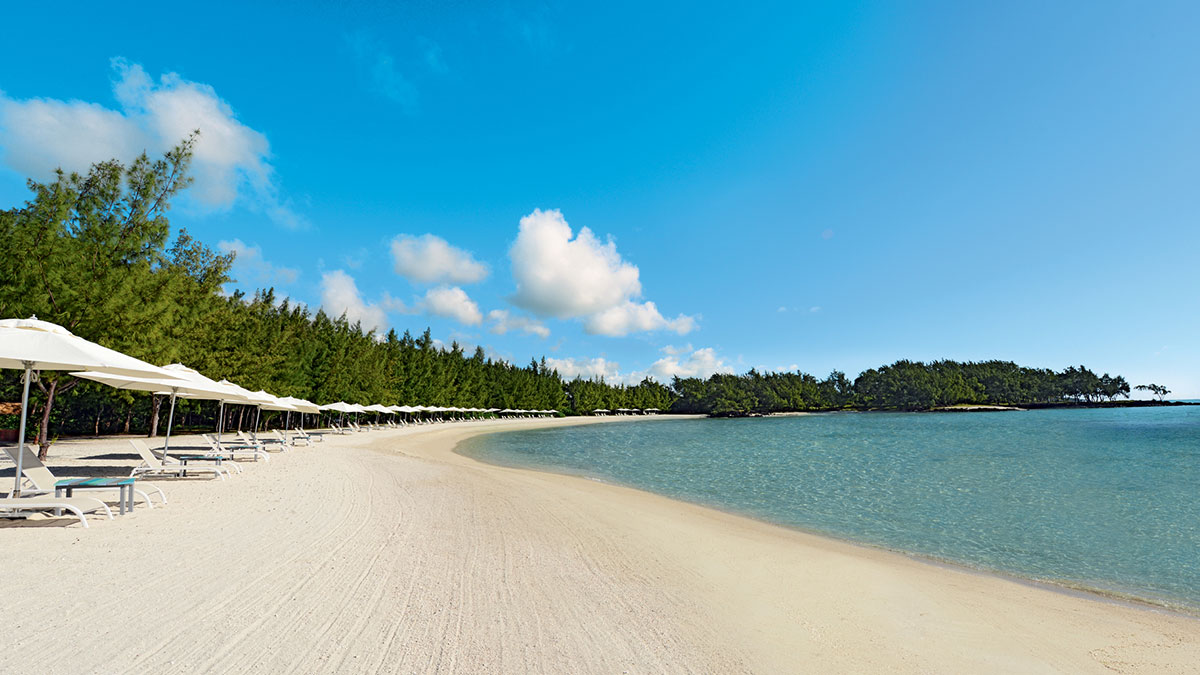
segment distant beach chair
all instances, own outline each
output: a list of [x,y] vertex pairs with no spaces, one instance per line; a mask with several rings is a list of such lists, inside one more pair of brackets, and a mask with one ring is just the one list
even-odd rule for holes
[[276,429],[271,432],[283,443],[295,447],[299,442],[309,447],[312,443],[311,440],[295,432],[290,439],[280,430]]
[[60,515],[63,510],[69,511],[78,518],[84,528],[90,527],[84,514],[103,510],[110,521],[114,518],[110,508],[101,500],[89,497],[81,497],[61,498],[48,495],[29,496],[0,498],[0,510],[13,511],[34,511],[51,512],[55,516]]
[[236,467],[238,472],[242,472],[241,467],[236,465],[236,461],[246,459],[270,461],[270,457],[267,452],[253,445],[248,445],[238,441],[227,441],[220,443],[210,434],[201,434],[201,438],[208,444],[209,450],[206,454],[216,457],[226,458]]
[[159,475],[184,477],[188,471],[201,474],[208,473],[224,481],[229,470],[219,465],[201,465],[185,464],[179,461],[165,460],[155,455],[145,443],[138,439],[129,439],[129,443],[135,448],[141,458],[143,463],[132,470],[130,475],[134,477],[141,475]]
[[273,449],[280,451],[290,449],[281,443],[277,439],[266,437],[265,434],[256,439],[252,439],[243,432],[238,430],[237,435],[242,444],[242,447],[257,448],[263,451],[269,452]]
[[[31,483],[33,492],[37,494],[54,495],[58,480],[53,474],[37,457],[30,449],[25,448],[22,462],[22,472],[25,478]],[[97,492],[113,492],[120,493],[120,487],[92,487],[84,485],[76,485],[73,489],[87,489],[89,494]],[[134,486],[133,491],[136,495],[140,495],[149,508],[154,508],[149,493]],[[17,455],[17,448],[6,446],[5,451],[15,464]],[[158,492],[163,504],[167,501],[164,492],[158,486],[145,486]],[[22,494],[28,494],[23,487]]]
[[323,442],[323,436],[316,434],[310,434],[302,429],[296,429],[295,434],[299,437],[308,441],[310,445],[316,442]]

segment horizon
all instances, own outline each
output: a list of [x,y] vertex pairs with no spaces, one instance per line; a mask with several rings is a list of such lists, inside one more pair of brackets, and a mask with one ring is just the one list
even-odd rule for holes
[[[65,48],[42,55],[35,31],[14,31],[0,53],[18,68],[0,74],[0,209],[25,203],[25,179],[46,180],[55,167],[84,172],[92,162],[160,153],[199,127],[193,186],[178,200],[170,220],[217,251],[238,253],[228,291],[274,287],[276,294],[381,331],[422,332],[519,364],[544,356],[562,375],[630,382],[751,370],[857,373],[901,360],[1005,361],[1058,371],[1073,365],[1171,388],[1170,400],[1200,399],[1200,357],[1190,347],[1200,326],[1192,259],[1197,249],[1195,94],[1185,88],[1200,61],[1191,45],[1200,9],[1183,3],[1137,8],[1111,3],[1075,10],[1026,4],[992,8],[781,3],[727,12],[609,6],[602,10],[538,3],[504,8],[376,5],[341,11],[315,3],[288,17],[275,10],[219,4],[201,17],[162,7],[117,17],[87,5],[65,19],[52,7],[8,9],[12,26],[53,23]],[[192,31],[170,30],[185,16]]]

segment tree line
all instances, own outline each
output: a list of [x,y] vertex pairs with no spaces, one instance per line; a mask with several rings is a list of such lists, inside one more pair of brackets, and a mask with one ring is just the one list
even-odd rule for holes
[[[1005,362],[924,364],[904,361],[864,372],[853,381],[837,370],[825,379],[798,372],[675,378],[668,386],[648,379],[635,385],[611,384],[603,380],[565,379],[542,359],[520,366],[489,357],[480,347],[468,354],[456,343],[441,347],[426,328],[419,336],[392,330],[381,336],[357,323],[277,297],[272,289],[225,294],[234,255],[221,255],[181,230],[173,234],[167,215],[173,198],[190,184],[188,171],[196,138],[194,134],[157,160],[143,155],[127,165],[115,160],[95,164],[84,175],[59,171],[50,182],[27,181],[32,197],[23,205],[0,212],[0,318],[39,316],[80,336],[156,364],[181,362],[217,380],[228,379],[250,389],[315,401],[499,408],[555,409],[567,414],[584,414],[596,409],[634,408],[721,415],[848,408],[918,409],[961,403],[1027,403],[1037,401],[1094,401],[1129,394],[1125,380],[1073,367],[1061,372],[1024,368]],[[35,385],[30,425],[44,456],[55,435],[157,430],[163,397],[116,389],[56,372],[43,372]],[[212,402],[180,400],[177,414],[184,425],[214,425],[218,406]],[[19,400],[19,372],[0,370],[0,401]],[[246,409],[233,406],[228,423],[240,425]],[[0,427],[15,427],[12,415],[0,417]]]
[[1083,366],[1073,366],[1060,371],[1022,367],[1009,361],[961,362],[945,360],[928,363],[901,360],[892,364],[864,371],[852,382],[839,370],[822,379],[803,373],[759,373],[755,369],[743,375],[719,374],[706,379],[692,378],[674,380],[670,388],[678,397],[672,406],[674,411],[723,415],[844,409],[923,410],[956,405],[1023,405],[1065,403],[1096,403],[1129,396],[1130,386],[1122,376],[1098,375]]
[[[167,216],[173,198],[190,184],[189,170],[196,134],[155,161],[144,154],[126,166],[115,159],[93,165],[85,175],[57,171],[52,182],[27,181],[32,196],[23,206],[0,211],[0,318],[35,316],[61,325],[80,336],[156,364],[181,362],[216,380],[227,379],[249,389],[302,398],[322,404],[340,400],[349,402],[492,408],[556,409],[568,413],[620,407],[669,407],[673,399],[666,387],[648,380],[633,387],[580,380],[568,383],[541,358],[523,367],[488,357],[480,347],[468,354],[456,343],[441,347],[427,329],[418,336],[392,330],[381,336],[357,323],[277,297],[272,289],[224,294],[234,257],[217,253],[182,230],[173,235]],[[30,426],[44,455],[55,435],[156,430],[164,397],[112,388],[57,372],[43,372],[35,385]],[[177,413],[185,426],[214,424],[217,403],[180,400]],[[19,400],[19,372],[0,371],[0,400]],[[239,427],[246,410],[234,405],[228,422]],[[15,416],[7,415],[0,426],[15,426]]]

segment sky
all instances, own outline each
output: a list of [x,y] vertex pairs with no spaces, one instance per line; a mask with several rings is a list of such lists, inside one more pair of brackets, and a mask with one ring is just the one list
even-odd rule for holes
[[762,2],[758,3],[336,3],[300,1],[286,5],[210,2],[201,7],[128,3],[120,13],[97,3],[18,4],[4,9],[7,32],[0,44],[0,209],[23,204],[26,178],[47,179],[55,167],[81,171],[94,161],[162,152],[198,128],[193,186],[175,202],[170,219],[215,249],[238,253],[231,290],[274,287],[278,294],[377,329],[422,332],[520,364],[543,356],[563,373],[626,382],[758,369],[851,374],[900,359],[1004,359],[1058,370],[1074,364],[1172,388],[1174,397],[1200,397],[1200,221],[1200,49],[1200,6],[1193,3]]

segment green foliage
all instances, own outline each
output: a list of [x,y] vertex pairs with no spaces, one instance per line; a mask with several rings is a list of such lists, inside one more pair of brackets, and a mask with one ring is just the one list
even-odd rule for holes
[[[1158,400],[1163,401],[1170,391],[1167,387],[1161,385],[1150,383],[1152,384],[1138,385],[1134,389],[1141,391],[1149,391],[1158,398]],[[1126,387],[1125,392],[1127,396],[1128,393],[1128,388]]]
[[[63,325],[78,335],[154,363],[182,362],[215,379],[228,379],[248,388],[325,403],[341,400],[349,402],[495,408],[553,409],[583,415],[595,409],[631,408],[724,415],[847,408],[919,409],[964,403],[1018,404],[1037,402],[1110,400],[1131,391],[1123,378],[1095,374],[1080,365],[1057,373],[999,361],[976,363],[901,361],[862,373],[853,383],[839,370],[822,379],[803,373],[716,374],[707,379],[675,378],[669,387],[648,379],[632,386],[580,379],[566,382],[542,358],[522,367],[487,357],[482,348],[466,355],[458,344],[440,348],[427,329],[415,339],[409,332],[378,335],[346,320],[276,298],[273,289],[222,295],[234,257],[217,254],[181,230],[171,242],[167,213],[172,198],[187,185],[194,135],[155,162],[142,155],[127,167],[114,160],[94,165],[86,175],[57,173],[53,183],[28,182],[33,196],[24,206],[0,212],[0,317],[38,317]],[[50,426],[69,433],[127,432],[151,426],[157,410],[149,395],[114,389],[57,373],[43,373],[38,384],[40,418],[34,419],[43,456],[50,443]],[[177,404],[181,427],[212,424],[217,404],[183,400]],[[16,401],[19,383],[15,370],[0,372],[0,398]],[[1157,385],[1139,385],[1163,398],[1169,391]]]
[[970,362],[940,361],[925,363],[902,360],[889,365],[865,371],[851,384],[843,372],[835,371],[822,381],[805,373],[759,373],[753,370],[744,375],[715,375],[707,380],[676,378],[671,387],[677,397],[671,409],[676,412],[722,415],[763,414],[772,412],[826,410],[845,408],[873,409],[920,410],[963,404],[1023,405],[1077,401],[1092,403],[1129,395],[1130,387],[1123,377],[1106,375],[1098,376],[1083,366],[1068,368],[1059,373],[1049,370],[1025,368],[1005,361]]

